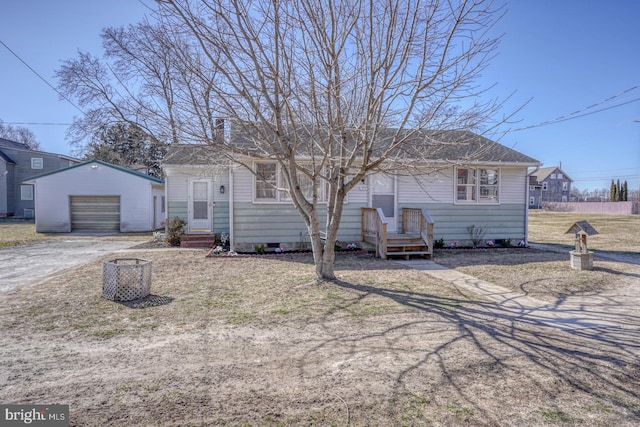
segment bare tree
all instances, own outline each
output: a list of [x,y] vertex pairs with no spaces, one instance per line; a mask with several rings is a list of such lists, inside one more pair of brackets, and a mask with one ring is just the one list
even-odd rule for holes
[[[60,73],[63,89],[101,110],[105,106],[130,121],[143,121],[142,127],[174,136],[171,141],[207,143],[222,155],[253,170],[249,159],[276,159],[287,186],[276,190],[286,192],[309,230],[318,279],[334,279],[334,248],[346,195],[368,175],[381,170],[408,168],[451,141],[441,141],[438,131],[449,129],[477,130],[493,116],[498,106],[494,100],[480,102],[483,91],[475,82],[495,51],[498,41],[487,34],[499,14],[490,1],[352,0],[158,0],[156,45],[164,53],[160,70],[149,66],[149,58],[158,59],[157,51],[147,48],[128,51],[132,58],[124,66],[134,66],[141,92],[135,93],[128,78],[117,79],[128,91],[115,96],[113,86],[104,80],[108,68],[98,66],[79,76],[71,74],[77,64],[69,61]],[[233,138],[221,137],[216,117],[231,118]],[[325,218],[320,216],[319,191],[324,186],[328,194]],[[110,71],[127,76],[116,61]],[[129,31],[135,39],[141,26]],[[326,230],[326,245],[319,237]],[[116,38],[106,31],[112,43]]]
[[29,129],[24,127],[11,125],[12,124],[6,124],[0,119],[0,138],[5,138],[17,142],[25,144],[32,150],[40,150],[40,144],[37,140],[35,134]]
[[79,52],[77,58],[66,60],[56,73],[62,94],[75,97],[85,109],[85,115],[75,119],[70,129],[71,141],[79,153],[83,152],[89,140],[106,127],[126,123],[140,128],[158,141],[177,142],[175,107],[174,79],[182,73],[174,67],[173,52],[182,48],[189,50],[187,46],[178,46],[176,40],[168,42],[164,27],[145,22],[125,28],[105,28],[101,35],[105,53],[103,59],[86,52]]

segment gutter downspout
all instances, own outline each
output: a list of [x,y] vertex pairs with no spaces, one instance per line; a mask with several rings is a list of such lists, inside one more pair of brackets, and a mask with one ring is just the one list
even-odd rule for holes
[[535,173],[539,170],[540,166],[539,165],[532,171],[530,173],[528,167],[526,171],[525,182],[525,204],[524,225],[524,229],[525,233],[524,240],[525,246],[529,246],[528,235],[528,228],[529,220],[528,222],[529,202],[529,176],[534,173]]
[[234,192],[233,165],[230,165],[229,168],[229,226],[229,237],[230,251],[235,251],[234,226]]

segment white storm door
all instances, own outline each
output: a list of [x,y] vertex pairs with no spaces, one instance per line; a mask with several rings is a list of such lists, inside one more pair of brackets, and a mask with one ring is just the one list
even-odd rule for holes
[[371,207],[376,208],[381,208],[388,222],[387,227],[388,232],[397,232],[396,199],[396,185],[394,176],[379,173],[371,176]]
[[213,228],[212,213],[213,204],[212,201],[212,184],[211,179],[198,179],[189,181],[189,197],[188,228],[190,233],[211,233]]

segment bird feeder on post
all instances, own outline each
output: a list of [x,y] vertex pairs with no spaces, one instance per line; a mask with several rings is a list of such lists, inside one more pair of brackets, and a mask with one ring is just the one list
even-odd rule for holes
[[575,250],[570,251],[571,263],[571,267],[576,270],[593,270],[593,252],[588,251],[587,244],[587,236],[599,234],[587,221],[579,221],[572,225],[570,229],[564,234],[575,234]]

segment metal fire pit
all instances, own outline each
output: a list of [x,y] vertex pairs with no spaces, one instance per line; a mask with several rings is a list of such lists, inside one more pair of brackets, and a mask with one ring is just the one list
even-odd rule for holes
[[109,261],[103,263],[103,297],[116,301],[129,301],[144,298],[150,294],[151,280],[151,270],[152,262],[147,260],[134,258],[128,258],[124,259],[116,259]]

